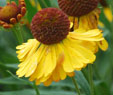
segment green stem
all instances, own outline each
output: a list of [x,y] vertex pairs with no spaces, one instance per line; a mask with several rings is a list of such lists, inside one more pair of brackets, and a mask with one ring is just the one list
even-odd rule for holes
[[36,95],[40,95],[38,88],[35,83],[34,81],[33,84],[33,88],[35,89],[36,93]]
[[72,80],[74,84],[76,90],[78,94],[79,95],[80,95],[80,91],[78,87],[77,83],[74,77],[72,77]]
[[88,66],[89,74],[89,78],[90,88],[91,92],[90,90],[91,94],[92,95],[94,95],[94,88],[93,79],[93,75],[92,64],[89,64]]
[[15,26],[13,29],[13,33],[15,36],[18,42],[18,44],[22,44],[24,41],[22,35],[22,30],[19,25]]

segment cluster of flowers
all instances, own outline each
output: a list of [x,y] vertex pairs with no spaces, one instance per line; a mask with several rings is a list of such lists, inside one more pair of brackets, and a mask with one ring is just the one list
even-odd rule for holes
[[[19,61],[21,62],[18,66],[19,68],[16,73],[20,77],[31,77],[29,78],[30,82],[35,80],[37,85],[41,84],[39,83],[44,83],[45,86],[49,86],[52,82],[53,81],[57,82],[61,80],[63,80],[68,76],[72,77],[75,75],[74,71],[77,70],[75,71],[81,70],[81,69],[86,67],[88,64],[92,64],[95,60],[96,58],[95,53],[97,53],[99,49],[99,48],[105,51],[108,47],[108,42],[104,39],[103,35],[102,30],[98,29],[98,22],[100,13],[100,9],[96,8],[100,2],[100,0],[58,0],[59,8],[46,8],[39,11],[36,14],[33,18],[31,24],[31,30],[34,37],[34,39],[29,39],[27,43],[23,43],[23,44],[16,47]],[[0,10],[0,23],[4,28],[8,28],[12,27],[13,24],[17,22],[21,19],[21,17],[25,15],[26,9],[24,0],[19,0],[19,6],[17,6],[13,1],[10,5],[9,2],[5,7],[1,7]]]

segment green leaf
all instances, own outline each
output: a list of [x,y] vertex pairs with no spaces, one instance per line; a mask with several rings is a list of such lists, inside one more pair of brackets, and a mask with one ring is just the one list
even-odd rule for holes
[[6,67],[16,69],[18,68],[18,63],[14,64],[15,63],[11,64],[5,64]]
[[36,7],[33,7],[30,2],[30,0],[25,0],[27,9],[27,21],[28,19],[30,23],[32,19],[32,18],[37,12],[37,11]]
[[28,89],[24,89],[26,90],[16,91],[10,91],[4,92],[0,92],[0,95],[36,95],[34,90]]
[[90,88],[88,82],[85,78],[81,71],[76,71],[76,73],[75,77],[77,81],[78,85],[79,84],[81,88],[82,91],[83,89],[83,91],[86,95],[90,95]]
[[11,76],[12,77],[8,77],[1,79],[0,80],[0,84],[14,85],[28,85],[32,86],[32,82],[28,81],[28,79],[23,78],[25,79],[19,78],[11,72],[8,70],[7,69],[7,74],[8,72]]
[[46,8],[50,6],[50,2],[47,3],[47,0],[38,0],[38,1],[40,4],[42,8]]
[[6,78],[0,79],[0,84],[15,85],[15,84],[18,85],[28,85],[28,84],[27,80],[26,83],[24,80],[24,82],[18,79],[16,79],[12,77],[10,77]]
[[11,69],[9,70],[13,69],[16,70],[18,68],[18,64],[5,64],[0,62],[0,66],[1,68],[0,69],[4,71]]
[[110,90],[104,81],[96,81],[95,84],[95,91],[96,95],[110,95]]
[[[36,93],[34,89],[23,89],[25,90],[15,91],[10,91],[4,92],[0,92],[0,95],[36,95]],[[63,91],[59,90],[60,91],[51,90],[53,91],[49,90],[40,90],[40,94],[43,95],[78,95],[76,93],[67,91]],[[82,93],[81,95],[83,95]]]
[[51,7],[55,7],[58,8],[59,7],[58,4],[57,0],[49,0],[51,5]]

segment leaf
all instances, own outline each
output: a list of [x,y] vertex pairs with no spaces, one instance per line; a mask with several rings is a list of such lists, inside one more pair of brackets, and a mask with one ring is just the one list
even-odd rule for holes
[[32,83],[33,82],[28,81],[28,79],[25,79],[19,78],[11,72],[8,70],[6,71],[13,77],[9,77],[1,79],[0,78],[0,83],[3,84],[7,84],[12,85],[16,84],[21,85],[30,85],[31,87]]
[[86,95],[90,95],[90,88],[88,82],[85,78],[81,71],[76,71],[76,73],[75,77],[77,81],[77,82],[80,86],[82,90],[83,90]]
[[37,8],[32,6],[29,0],[25,0],[27,9],[27,21],[28,19],[30,23],[32,19],[32,18],[37,12]]
[[[0,92],[0,95],[36,95],[36,93],[34,89],[23,89],[25,90],[15,91],[10,91],[4,92]],[[40,95],[78,95],[76,93],[67,91],[61,91],[59,90],[60,91],[51,90],[53,91],[49,90],[40,90]],[[82,93],[81,95],[83,95]]]
[[[38,0],[38,1],[40,4],[42,8],[46,8],[50,6],[50,2],[47,0]],[[48,2],[47,3],[47,1],[48,1]]]
[[52,8],[53,7],[59,8],[57,0],[49,0]]
[[36,95],[34,90],[28,89],[24,89],[26,90],[14,91],[10,91],[4,92],[0,92],[0,95]]
[[18,64],[5,64],[0,62],[0,69],[4,71],[9,70],[13,70],[11,69],[16,70],[18,68]]
[[[100,78],[98,79],[104,79],[107,84],[110,85],[111,85],[112,79],[112,62],[110,60],[110,56],[113,56],[111,55],[110,55],[110,51],[104,52],[100,51],[102,52],[99,52],[99,55],[97,57],[96,63],[94,64],[96,68],[95,72],[96,76],[98,73]],[[109,60],[108,61],[108,59],[109,59]],[[111,60],[112,60],[112,59],[111,58]],[[95,68],[94,67],[94,69],[95,69]],[[97,73],[97,74],[96,75],[96,73]],[[107,77],[106,78],[106,76],[107,76]]]
[[15,84],[18,85],[28,85],[28,83],[24,81],[24,82],[20,80],[16,79],[12,77],[8,77],[6,78],[0,79],[0,84],[15,85]]
[[104,81],[96,81],[95,84],[95,91],[96,95],[110,95],[110,90]]
[[5,64],[6,67],[16,69],[18,68],[18,63],[14,64],[15,63],[11,64]]

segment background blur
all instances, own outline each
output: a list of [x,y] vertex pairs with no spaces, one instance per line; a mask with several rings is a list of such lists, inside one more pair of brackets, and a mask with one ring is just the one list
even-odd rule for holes
[[[18,67],[16,66],[20,63],[19,62],[16,56],[16,47],[18,43],[17,42],[11,31],[7,32],[3,30],[0,30],[0,95],[36,95],[35,91],[32,87],[32,83],[28,81],[28,79],[23,78],[19,79],[16,75],[15,73]],[[113,95],[113,49],[113,22],[110,22],[104,15],[102,6],[99,5],[99,9],[100,7],[102,11],[101,13],[100,20],[103,24],[99,24],[99,29],[100,27],[103,31],[104,29],[104,35],[107,40],[109,44],[109,49],[105,52],[101,51],[101,50],[97,53],[97,57],[96,61],[93,66],[93,71],[95,87],[95,91],[96,95]],[[30,31],[29,26],[30,21],[31,23],[32,18],[40,8],[41,5],[41,8],[54,7],[58,7],[57,0],[25,0],[26,2],[28,12],[23,20],[26,24],[27,25],[23,25],[23,29],[24,41],[26,42],[28,38],[33,38]],[[39,88],[41,95],[78,95],[73,91],[75,90],[71,80],[72,79],[68,78],[66,80],[58,82],[59,83],[54,83],[50,86],[49,87],[45,87],[42,85],[39,86]],[[90,95],[90,89],[88,81],[88,71],[86,67],[83,71],[76,72],[76,74],[75,78],[76,78],[82,93],[84,93],[81,95]],[[0,0],[0,6],[5,6],[7,1],[15,1],[17,2],[19,0]],[[107,0],[111,9],[113,10],[113,0]]]

